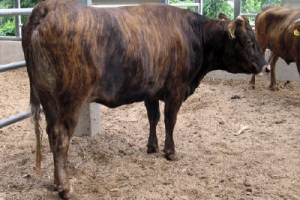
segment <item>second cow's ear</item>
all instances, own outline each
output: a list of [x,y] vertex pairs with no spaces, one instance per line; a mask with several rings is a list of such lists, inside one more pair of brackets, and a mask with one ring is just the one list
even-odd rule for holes
[[247,18],[245,20],[244,16],[239,16],[235,19],[237,20],[235,21],[238,26],[245,26],[245,25]]
[[300,36],[300,18],[298,19],[291,24],[288,28],[288,31],[298,37]]

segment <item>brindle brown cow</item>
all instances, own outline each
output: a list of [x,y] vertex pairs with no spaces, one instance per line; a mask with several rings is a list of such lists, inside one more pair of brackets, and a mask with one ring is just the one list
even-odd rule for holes
[[[276,63],[280,56],[288,65],[292,62],[296,62],[297,68],[300,75],[300,58],[299,54],[300,50],[300,39],[299,35],[300,27],[300,9],[295,9],[283,7],[271,6],[264,9],[257,15],[255,23],[255,32],[257,40],[260,45],[263,52],[264,53],[266,49],[270,49],[271,53],[269,61],[271,66],[271,83],[269,87],[272,90],[278,90],[275,71]],[[253,75],[249,83],[251,88],[255,89],[255,76]]]
[[95,102],[111,107],[115,107],[141,101],[145,102],[150,125],[150,132],[147,147],[147,153],[158,152],[158,142],[156,132],[156,126],[160,118],[159,105],[159,100],[164,101],[165,105],[164,113],[166,134],[164,152],[167,159],[172,160],[176,159],[173,137],[173,131],[181,104],[193,93],[203,77],[210,71],[220,69],[235,73],[242,73],[267,74],[268,66],[258,45],[248,21],[245,17],[239,17],[234,21],[222,21],[211,19],[189,11],[163,4],[147,4],[134,7],[107,8],[101,9],[70,3],[46,1],[36,5],[23,27],[22,44],[25,56],[30,83],[30,100],[34,121],[36,126],[37,148],[37,168],[39,172],[41,162],[39,118],[39,105],[43,107],[47,125],[46,129],[54,159],[54,178],[60,196],[66,199],[70,198],[73,193],[69,180],[67,161],[67,154],[69,143],[84,103]]

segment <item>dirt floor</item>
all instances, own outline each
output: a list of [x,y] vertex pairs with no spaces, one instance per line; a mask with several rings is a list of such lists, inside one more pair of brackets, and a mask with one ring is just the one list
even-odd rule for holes
[[[268,90],[269,80],[257,80],[257,87],[255,91],[247,89],[247,80],[225,80],[205,78],[195,93],[182,105],[174,132],[174,138],[177,152],[181,159],[173,162],[166,160],[162,152],[148,155],[145,150],[148,136],[148,122],[143,102],[112,109],[102,106],[102,132],[94,137],[73,137],[69,153],[69,165],[71,177],[78,199],[116,199],[120,200],[127,199],[149,199],[153,200],[172,199],[176,200],[203,199],[300,199],[300,128],[299,124],[300,114],[300,82],[279,82],[281,91],[273,92]],[[35,176],[35,137],[30,118],[9,126],[0,130],[0,200],[26,199],[35,200],[46,200],[59,199],[57,193],[53,187],[53,161],[48,142],[47,136],[44,132],[43,143],[44,158],[42,169],[43,173],[41,177]],[[0,74],[1,91],[0,106],[1,111],[0,116],[3,119],[29,109],[29,89],[25,68]],[[160,150],[162,150],[165,134],[163,120],[163,116],[157,128],[159,138]],[[160,108],[163,112],[163,102]]]

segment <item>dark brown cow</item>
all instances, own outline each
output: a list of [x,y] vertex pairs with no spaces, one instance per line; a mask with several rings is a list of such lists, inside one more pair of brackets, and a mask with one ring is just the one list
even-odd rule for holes
[[[276,82],[276,77],[275,72],[276,62],[280,56],[288,65],[292,62],[296,62],[297,68],[300,75],[300,58],[299,54],[300,50],[300,39],[299,35],[300,27],[300,9],[285,8],[285,7],[270,6],[265,8],[264,10],[257,15],[255,23],[255,32],[257,40],[261,47],[264,54],[266,48],[271,50],[270,60],[269,60],[271,67],[271,83],[269,87],[272,90],[278,90]],[[250,88],[255,88],[255,76],[253,75],[250,81]]]
[[25,56],[30,83],[30,101],[34,120],[36,124],[37,148],[37,168],[39,172],[41,160],[39,122],[39,105],[43,107],[47,124],[46,129],[54,159],[54,173],[55,183],[61,197],[67,199],[71,197],[73,193],[69,180],[67,161],[67,154],[69,143],[84,103],[95,102],[103,104],[109,107],[115,107],[141,101],[145,102],[150,125],[150,132],[147,147],[147,153],[158,152],[158,142],[156,132],[156,126],[160,118],[159,105],[159,100],[164,101],[165,105],[164,114],[166,134],[164,152],[167,159],[172,160],[176,159],[173,137],[173,130],[176,122],[177,114],[183,101],[194,92],[201,80],[208,72],[219,69],[234,73],[243,73],[266,74],[268,70],[267,64],[259,47],[246,17],[239,17],[234,21],[222,21],[211,19],[189,11],[163,4],[147,4],[139,6],[101,9],[70,3],[46,1],[36,5],[23,27],[22,44]]

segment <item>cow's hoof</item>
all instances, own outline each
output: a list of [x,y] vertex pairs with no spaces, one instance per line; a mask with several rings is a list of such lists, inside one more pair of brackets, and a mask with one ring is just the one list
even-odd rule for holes
[[249,85],[248,88],[250,90],[255,90],[255,85]]
[[147,153],[155,153],[159,152],[159,148],[157,145],[156,147],[152,146],[147,146]]
[[172,161],[176,161],[180,160],[180,158],[177,154],[173,153],[174,154],[165,154],[166,159]]
[[279,91],[279,87],[275,86],[269,86],[269,90],[274,91]]
[[67,200],[74,199],[76,199],[76,195],[72,187],[71,186],[69,190],[59,190],[59,194],[60,198]]

